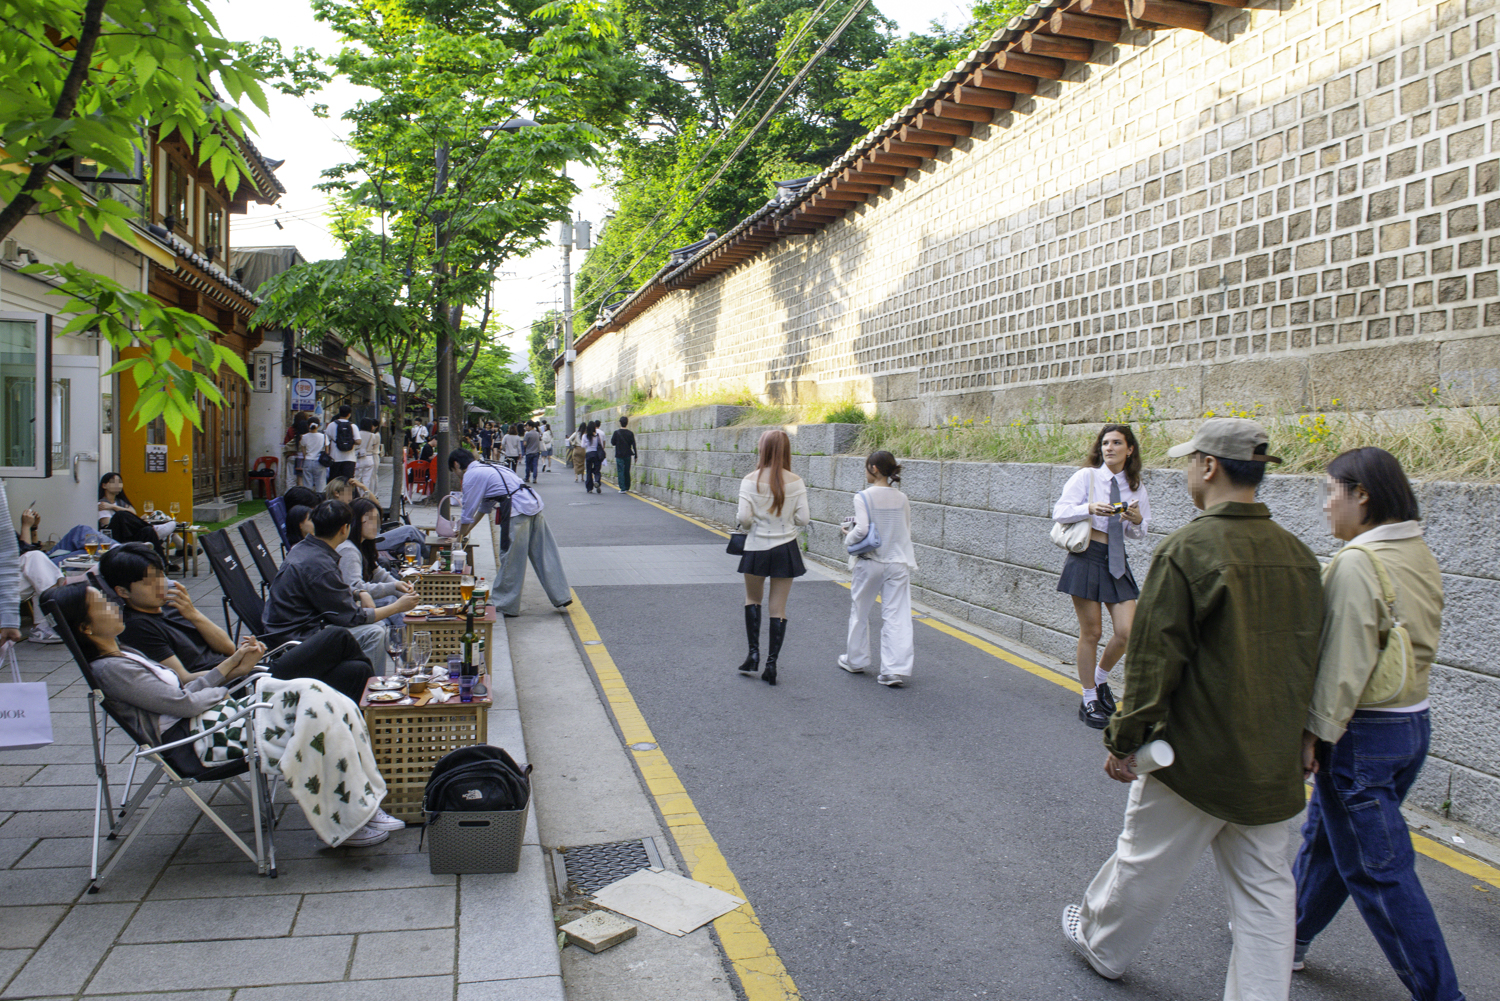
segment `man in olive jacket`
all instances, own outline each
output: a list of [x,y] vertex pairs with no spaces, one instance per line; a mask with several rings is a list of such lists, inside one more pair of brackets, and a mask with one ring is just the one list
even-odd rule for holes
[[[1104,978],[1119,978],[1139,952],[1206,848],[1212,846],[1230,904],[1234,943],[1223,997],[1237,1001],[1284,1001],[1289,994],[1295,922],[1295,885],[1287,858],[1288,824],[1305,805],[1302,734],[1316,678],[1323,603],[1319,562],[1307,547],[1273,521],[1254,495],[1269,462],[1264,428],[1248,419],[1212,419],[1203,424],[1191,442],[1171,448],[1169,456],[1188,457],[1187,486],[1202,515],[1171,535],[1154,552],[1126,654],[1125,694],[1105,733],[1107,774],[1132,786],[1118,847],[1088,887],[1082,904],[1064,909],[1063,928],[1070,943]],[[1144,743],[1164,739],[1175,750],[1175,763],[1139,779],[1132,770],[1133,755]]]

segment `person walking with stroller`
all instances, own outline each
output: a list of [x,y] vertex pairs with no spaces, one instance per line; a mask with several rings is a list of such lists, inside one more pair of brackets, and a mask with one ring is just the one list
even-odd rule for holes
[[914,658],[909,574],[916,569],[910,524],[910,502],[899,489],[901,467],[890,452],[881,450],[869,454],[865,469],[868,487],[855,495],[853,516],[844,520],[846,548],[857,549],[864,543],[865,551],[851,554],[849,562],[852,575],[851,604],[846,650],[838,659],[838,666],[851,673],[863,673],[870,665],[870,619],[879,598],[881,621],[881,668],[877,679],[881,685],[900,688],[911,679]]
[[[1071,596],[1080,629],[1075,661],[1083,697],[1077,715],[1088,727],[1103,729],[1117,706],[1108,682],[1109,672],[1125,651],[1130,636],[1139,592],[1126,555],[1125,538],[1145,539],[1150,515],[1149,496],[1141,481],[1142,464],[1136,439],[1128,424],[1107,424],[1099,431],[1083,466],[1069,479],[1053,509],[1054,520],[1065,525],[1090,520],[1090,543],[1084,552],[1070,552],[1065,561],[1056,590]],[[1101,657],[1097,649],[1102,635],[1101,606],[1109,612],[1114,632]]]
[[777,684],[778,659],[787,628],[786,605],[793,579],[806,573],[798,540],[801,528],[811,521],[806,483],[791,471],[789,436],[781,429],[769,429],[759,438],[756,468],[741,480],[736,520],[739,527],[747,532],[738,570],[744,577],[746,592],[744,614],[749,650],[746,660],[736,669],[743,674],[754,674],[759,668],[759,636],[766,585],[769,580],[769,644],[761,679],[771,685]]

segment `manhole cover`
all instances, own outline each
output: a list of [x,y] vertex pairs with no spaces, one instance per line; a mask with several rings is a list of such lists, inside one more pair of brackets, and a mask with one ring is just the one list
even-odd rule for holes
[[570,883],[585,893],[592,893],[635,872],[645,869],[662,867],[660,855],[652,837],[643,839],[591,845],[571,846],[553,853],[557,882],[560,887]]

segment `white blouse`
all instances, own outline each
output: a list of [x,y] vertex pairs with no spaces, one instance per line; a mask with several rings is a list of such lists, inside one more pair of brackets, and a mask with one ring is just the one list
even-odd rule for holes
[[[1122,517],[1125,537],[1135,539],[1145,539],[1150,520],[1150,508],[1148,494],[1144,484],[1138,489],[1132,489],[1124,472],[1112,475],[1106,466],[1082,467],[1069,479],[1053,509],[1053,520],[1065,524],[1075,523],[1089,517],[1088,511],[1090,478],[1093,477],[1093,502],[1106,504],[1110,502],[1110,482],[1112,478],[1118,481],[1121,501],[1128,505],[1138,501],[1142,519],[1139,526]],[[1091,520],[1093,529],[1107,534],[1109,518],[1094,516]]]
[[784,501],[779,513],[772,511],[774,500],[769,484],[758,479],[757,472],[752,472],[741,480],[737,512],[737,525],[747,531],[746,552],[768,550],[796,539],[802,526],[806,526],[811,521],[809,502],[805,482],[794,474],[784,471]]
[[[854,502],[854,525],[845,535],[845,545],[862,541],[868,534],[871,522],[871,513],[880,541],[879,548],[865,554],[865,558],[884,563],[901,563],[913,570],[917,569],[911,536],[909,499],[898,488],[874,485],[855,495]],[[851,555],[849,563],[851,570],[860,557]]]

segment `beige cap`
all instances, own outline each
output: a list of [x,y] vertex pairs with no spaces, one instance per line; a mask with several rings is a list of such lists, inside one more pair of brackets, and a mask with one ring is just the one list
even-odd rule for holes
[[1214,418],[1204,421],[1190,442],[1174,446],[1167,451],[1171,458],[1179,458],[1198,452],[1224,459],[1281,463],[1281,457],[1255,453],[1255,448],[1268,442],[1268,434],[1262,425],[1254,421],[1238,418]]

